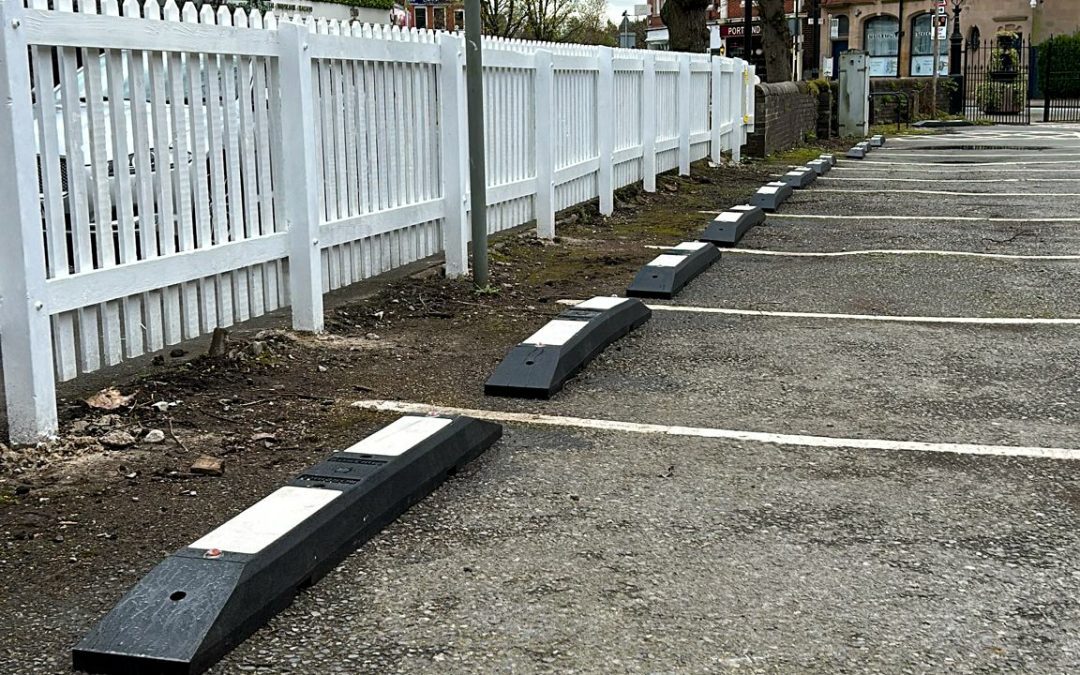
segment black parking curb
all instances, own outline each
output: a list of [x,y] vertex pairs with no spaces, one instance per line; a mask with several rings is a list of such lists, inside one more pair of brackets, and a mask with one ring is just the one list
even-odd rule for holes
[[701,236],[699,240],[720,246],[733,246],[742,238],[749,229],[764,222],[766,217],[763,209],[759,206],[747,205],[738,205],[718,215],[709,225]]
[[795,189],[802,189],[809,186],[817,177],[817,173],[812,169],[808,167],[799,167],[785,173],[781,178],[781,182],[783,182]]
[[538,331],[510,351],[484,385],[485,395],[547,399],[562,389],[563,385],[608,346],[651,318],[651,310],[639,300],[631,298],[595,297],[561,313]]
[[194,543],[169,556],[139,581],[72,651],[73,669],[89,672],[129,675],[201,673],[292,602],[297,592],[321,578],[358,547],[439,486],[452,473],[482,453],[502,436],[501,425],[469,418],[406,416],[298,475],[270,495]]
[[750,205],[759,207],[767,211],[774,211],[794,193],[792,187],[782,182],[778,182],[774,181],[767,184],[758,190],[750,199]]
[[630,297],[639,297],[671,299],[688,283],[707,269],[721,257],[717,248],[707,241],[697,242],[685,242],[666,250],[640,270],[626,290],[626,295]]

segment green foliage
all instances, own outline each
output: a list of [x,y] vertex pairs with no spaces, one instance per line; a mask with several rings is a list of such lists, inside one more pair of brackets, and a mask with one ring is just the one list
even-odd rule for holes
[[805,81],[806,88],[809,93],[815,96],[819,96],[822,91],[829,91],[831,84],[829,80],[824,78],[820,78],[818,79]]
[[978,85],[975,92],[976,102],[982,111],[991,114],[1013,114],[1022,109],[1027,103],[1027,84],[1023,77],[1017,77],[1014,81],[1006,82],[985,81]]
[[1038,80],[1044,96],[1048,90],[1056,97],[1073,97],[1080,96],[1080,75],[1076,72],[1080,63],[1080,30],[1072,35],[1056,36],[1038,45]]
[[1018,112],[1027,102],[1027,83],[1024,73],[1020,72],[1021,56],[1017,47],[1019,36],[1011,31],[999,30],[996,34],[996,40],[991,53],[988,77],[976,87],[975,94],[976,102],[982,111],[991,114],[1010,114]]

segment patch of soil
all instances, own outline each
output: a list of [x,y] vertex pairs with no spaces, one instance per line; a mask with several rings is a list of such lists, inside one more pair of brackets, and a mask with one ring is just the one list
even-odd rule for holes
[[[700,162],[689,177],[659,176],[656,194],[631,188],[618,192],[616,214],[604,219],[591,204],[560,213],[556,241],[540,241],[530,232],[495,237],[491,244],[491,288],[478,294],[468,280],[448,280],[431,273],[387,283],[373,296],[340,302],[327,313],[327,334],[312,336],[282,330],[234,329],[221,357],[200,356],[182,362],[159,360],[144,373],[112,384],[123,394],[136,394],[131,406],[103,414],[82,402],[86,395],[61,400],[62,435],[58,441],[37,448],[0,450],[0,573],[6,580],[0,611],[8,619],[0,641],[0,672],[38,672],[67,664],[68,649],[123,592],[162,557],[193,540],[252,503],[302,468],[366,435],[388,418],[348,407],[357,398],[385,398],[465,405],[480,398],[484,380],[510,347],[559,312],[558,299],[621,294],[640,265],[656,255],[643,244],[672,244],[701,232],[713,212],[744,201],[778,168],[767,164],[711,168]],[[191,474],[191,465],[201,454],[225,460],[221,477]],[[136,443],[121,448],[105,444],[123,431]]]

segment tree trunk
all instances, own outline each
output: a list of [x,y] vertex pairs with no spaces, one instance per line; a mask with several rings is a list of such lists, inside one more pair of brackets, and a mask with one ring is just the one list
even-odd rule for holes
[[707,51],[709,46],[709,33],[706,23],[706,12],[709,5],[709,0],[666,0],[661,9],[660,16],[669,32],[669,49],[673,51],[680,51],[701,53]]
[[788,27],[784,9],[784,0],[757,0],[759,14],[762,24],[762,39],[766,72],[764,82],[781,82],[791,80],[791,47],[792,37]]

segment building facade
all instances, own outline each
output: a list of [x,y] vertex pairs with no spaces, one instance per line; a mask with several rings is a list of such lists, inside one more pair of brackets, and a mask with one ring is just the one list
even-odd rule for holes
[[408,6],[409,20],[409,25],[418,28],[424,29],[453,31],[464,30],[464,3],[420,0],[415,0]]
[[[821,0],[823,16],[821,39],[822,70],[827,74],[842,52],[852,48],[869,52],[871,77],[933,76],[934,66],[934,14],[939,3],[935,0]],[[992,37],[999,31],[1013,32],[1032,44],[1038,44],[1052,35],[1071,34],[1080,29],[1080,0],[1010,0],[960,0],[960,27],[967,50]],[[945,39],[940,41],[938,56],[939,73],[948,74],[949,37],[953,33],[954,0],[947,0],[943,34]]]
[[[710,49],[714,53],[745,59],[759,68],[759,75],[763,66],[762,31],[755,1],[752,5],[751,22],[751,50],[748,55],[745,50],[745,0],[714,0],[707,11],[707,22],[710,32]],[[792,37],[792,72],[808,75],[811,65],[808,49],[812,43],[813,35],[810,11],[812,0],[785,0],[785,9]],[[665,0],[649,0],[647,44],[650,49],[668,49],[668,31],[660,16],[660,10]]]
[[365,7],[354,4],[349,4],[333,2],[323,2],[316,0],[284,0],[270,2],[269,9],[279,16],[310,15],[316,19],[322,19],[346,21],[355,21],[374,24],[401,23],[395,20],[395,11],[399,18],[404,15],[404,7],[397,5],[390,9]]

